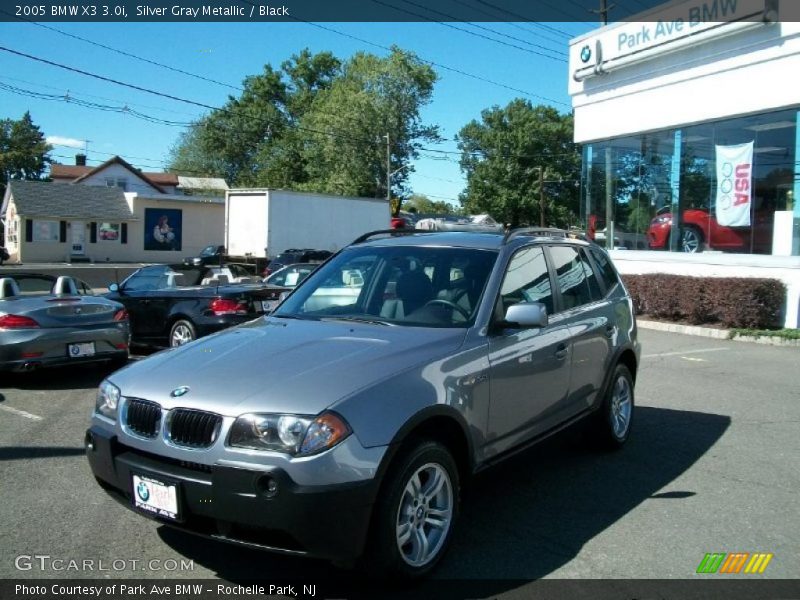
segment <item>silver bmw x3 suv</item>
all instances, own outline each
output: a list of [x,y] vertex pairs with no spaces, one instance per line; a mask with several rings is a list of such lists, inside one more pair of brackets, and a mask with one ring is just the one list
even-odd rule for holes
[[153,356],[112,374],[101,384],[86,443],[89,462],[99,484],[139,513],[185,530],[223,540],[291,554],[315,556],[346,564],[367,560],[373,572],[416,578],[436,567],[452,537],[464,484],[473,474],[585,417],[596,440],[613,449],[629,437],[633,415],[635,380],[640,351],[631,300],[607,254],[597,246],[551,230],[522,229],[509,232],[377,232],[364,236],[328,260],[291,293],[271,315]]

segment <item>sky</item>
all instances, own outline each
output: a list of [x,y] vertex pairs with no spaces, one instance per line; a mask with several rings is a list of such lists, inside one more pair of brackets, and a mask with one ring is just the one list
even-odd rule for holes
[[[330,51],[343,60],[362,50],[384,57],[393,43],[443,67],[433,66],[439,76],[431,103],[422,109],[423,123],[438,125],[446,141],[433,147],[444,152],[424,153],[415,163],[409,182],[413,192],[455,202],[465,185],[454,138],[461,128],[491,106],[504,106],[515,98],[526,98],[535,104],[549,104],[563,113],[571,112],[566,55],[570,38],[596,29],[596,23],[320,23],[0,23],[0,46],[45,60],[209,106],[222,106],[229,94],[238,95],[244,77],[260,73],[267,62],[275,67],[306,47],[313,52]],[[88,165],[95,166],[117,154],[144,171],[163,171],[170,151],[187,123],[202,117],[206,109],[125,87],[0,50],[0,118],[18,119],[27,111],[53,145],[52,159],[73,165],[75,152],[88,148]],[[160,121],[156,123],[107,107],[126,108]],[[58,100],[40,98],[41,94],[58,96]],[[160,63],[186,73],[177,72],[152,63]]]

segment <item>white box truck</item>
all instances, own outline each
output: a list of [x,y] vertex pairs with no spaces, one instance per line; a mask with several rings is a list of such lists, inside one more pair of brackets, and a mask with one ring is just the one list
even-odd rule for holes
[[234,189],[226,191],[225,217],[225,246],[229,257],[249,257],[253,259],[270,259],[289,249],[314,249],[335,252],[366,232],[390,228],[390,208],[387,199],[360,198],[270,189]]

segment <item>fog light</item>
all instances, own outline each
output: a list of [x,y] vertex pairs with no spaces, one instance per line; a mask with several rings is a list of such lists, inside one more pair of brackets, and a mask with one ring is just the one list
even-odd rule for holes
[[261,494],[267,498],[273,498],[277,496],[279,491],[279,488],[277,480],[271,476],[263,476],[258,481],[257,485]]
[[90,451],[94,451],[96,449],[95,444],[94,438],[91,432],[87,431],[86,435],[85,436],[85,443],[86,449]]

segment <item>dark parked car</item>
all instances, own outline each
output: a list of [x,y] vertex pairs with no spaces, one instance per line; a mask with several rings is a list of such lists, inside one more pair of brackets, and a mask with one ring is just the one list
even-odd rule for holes
[[15,273],[0,278],[0,370],[14,370],[27,371],[46,366],[60,366],[88,362],[111,362],[121,365],[128,361],[129,325],[127,312],[122,304],[94,294],[86,283],[73,278],[30,273]]
[[263,272],[263,276],[266,277],[288,265],[295,263],[321,263],[328,259],[333,253],[325,250],[303,249],[289,249],[278,255],[271,261]]
[[225,328],[240,324],[264,314],[265,308],[274,294],[255,278],[248,277],[247,273],[233,265],[209,267],[174,264],[146,266],[136,271],[120,284],[111,284],[107,297],[123,304],[127,309],[130,316],[132,339],[133,343],[178,346]]
[[197,256],[187,257],[183,260],[184,264],[193,266],[212,265],[218,265],[225,261],[225,246],[219,245],[209,245],[204,248]]
[[[269,315],[197,343],[160,354],[115,373],[101,383],[90,429],[86,433],[87,458],[99,483],[135,511],[185,531],[298,556],[317,556],[350,564],[363,556],[366,573],[416,578],[432,571],[444,554],[455,529],[464,485],[472,475],[582,419],[602,446],[619,449],[628,439],[634,419],[634,385],[640,353],[631,299],[605,251],[595,245],[537,229],[509,233],[401,232],[366,235],[319,267]],[[496,523],[499,531],[518,523]]]

